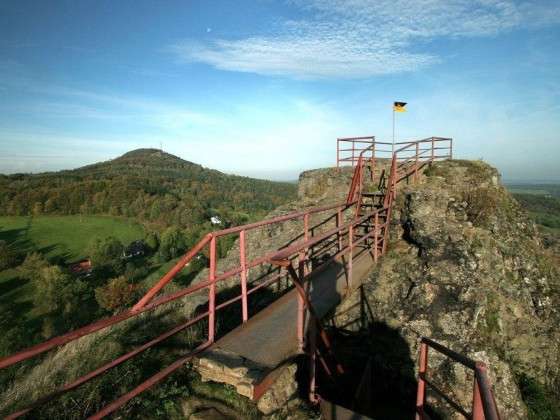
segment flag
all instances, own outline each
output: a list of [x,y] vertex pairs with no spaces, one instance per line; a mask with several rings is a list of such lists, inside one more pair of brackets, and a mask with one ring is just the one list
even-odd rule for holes
[[405,102],[394,102],[393,110],[396,112],[404,112],[406,111],[405,106],[408,104]]

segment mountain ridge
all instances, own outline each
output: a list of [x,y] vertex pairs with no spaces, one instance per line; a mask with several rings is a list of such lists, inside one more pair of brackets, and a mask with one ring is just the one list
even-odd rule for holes
[[135,149],[113,159],[73,169],[35,174],[16,174],[0,176],[0,215],[69,214],[105,214],[132,217],[144,222],[152,222],[163,226],[174,225],[185,227],[208,220],[211,214],[218,214],[236,224],[248,220],[257,214],[261,215],[295,197],[296,186],[290,183],[271,181],[226,174],[215,169],[211,169],[157,149]]

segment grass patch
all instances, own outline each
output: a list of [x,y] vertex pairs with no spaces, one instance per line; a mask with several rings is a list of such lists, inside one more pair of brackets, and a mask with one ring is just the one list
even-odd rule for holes
[[[92,240],[113,235],[125,243],[144,237],[143,227],[138,223],[120,218],[97,216],[41,216],[37,217],[15,216],[13,217],[0,217],[0,240],[5,240],[19,255],[37,251],[43,253],[47,258],[67,262],[86,257],[87,249]],[[0,271],[0,333],[0,356],[4,356],[36,342],[41,339],[41,329],[45,312],[36,307],[36,290],[32,281],[21,278],[16,268]],[[93,308],[81,308],[85,311]]]
[[560,403],[559,403],[556,395],[546,387],[534,379],[524,374],[517,376],[517,380],[522,397],[528,409],[528,420],[554,420],[559,418],[560,414]]
[[89,244],[95,239],[102,239],[109,236],[114,236],[125,244],[137,239],[141,239],[144,235],[144,228],[138,223],[128,219],[103,216],[40,216],[36,217],[20,216],[2,216],[0,220],[0,240],[4,240],[20,252],[25,253],[36,251],[43,253],[47,258],[59,257],[69,261],[85,257]]

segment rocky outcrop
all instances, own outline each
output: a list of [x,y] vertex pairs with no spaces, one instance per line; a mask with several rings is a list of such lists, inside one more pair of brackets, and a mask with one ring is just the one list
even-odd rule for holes
[[266,415],[271,414],[283,407],[291,400],[295,400],[297,396],[297,384],[296,377],[297,365],[294,363],[280,367],[273,384],[259,400],[257,406],[260,411]]
[[240,356],[222,349],[213,349],[213,348],[203,353],[196,361],[195,367],[204,381],[212,381],[227,384],[232,386],[236,389],[237,393],[248,398],[252,399],[254,395],[254,389],[267,373],[266,368]]
[[[543,254],[540,239],[533,223],[500,183],[497,171],[482,162],[448,161],[436,164],[428,170],[419,184],[404,186],[399,191],[393,218],[392,236],[389,251],[363,288],[374,319],[399,330],[409,345],[411,357],[416,360],[419,336],[426,336],[470,357],[487,362],[503,418],[526,418],[527,413],[520,396],[517,380],[522,372],[542,383],[552,384],[559,377],[560,357],[559,275],[555,265]],[[468,408],[472,397],[472,374],[432,352],[430,362],[433,374],[454,398]],[[447,416],[451,416],[444,406],[432,400]],[[344,307],[339,310],[339,323],[344,322]],[[347,300],[345,308],[353,304]],[[357,293],[353,301],[360,299]]]

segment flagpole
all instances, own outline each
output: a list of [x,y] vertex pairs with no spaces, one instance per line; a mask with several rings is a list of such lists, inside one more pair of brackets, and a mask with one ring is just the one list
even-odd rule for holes
[[392,130],[392,134],[393,132],[392,139],[392,154],[394,153],[395,141],[395,110],[393,105],[392,117],[393,115],[392,121],[393,119]]

